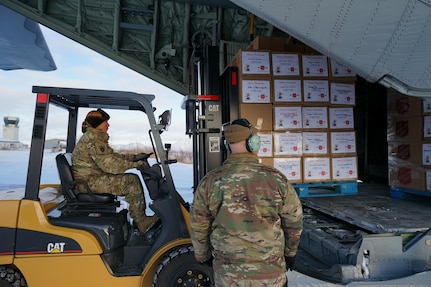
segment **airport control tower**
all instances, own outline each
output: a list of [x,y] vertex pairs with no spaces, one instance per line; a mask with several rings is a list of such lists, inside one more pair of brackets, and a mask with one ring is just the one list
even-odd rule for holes
[[19,122],[19,118],[17,117],[4,116],[4,123],[5,125],[3,129],[3,138],[19,141],[19,125],[18,127]]

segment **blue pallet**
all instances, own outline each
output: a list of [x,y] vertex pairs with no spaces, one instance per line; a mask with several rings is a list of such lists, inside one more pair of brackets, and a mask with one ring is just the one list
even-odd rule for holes
[[431,192],[428,192],[419,190],[415,190],[399,187],[391,187],[390,189],[390,193],[391,197],[401,199],[410,199],[414,197],[416,195],[422,196],[431,197]]
[[356,194],[358,190],[357,183],[356,181],[342,181],[338,182],[322,182],[304,183],[300,183],[292,184],[298,194],[299,198],[314,197],[332,196],[343,195]]

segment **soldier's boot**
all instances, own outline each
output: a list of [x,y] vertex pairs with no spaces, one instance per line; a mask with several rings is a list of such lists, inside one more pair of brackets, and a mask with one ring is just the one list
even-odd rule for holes
[[158,218],[155,214],[154,216],[147,216],[142,219],[141,220],[136,222],[136,224],[140,232],[140,233],[144,233],[148,231],[151,227],[153,227],[156,222],[157,222]]

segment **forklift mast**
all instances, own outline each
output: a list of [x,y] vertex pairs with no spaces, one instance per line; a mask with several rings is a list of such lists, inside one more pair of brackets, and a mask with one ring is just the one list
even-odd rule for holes
[[227,154],[221,128],[223,124],[231,121],[239,117],[239,88],[238,67],[227,67],[221,74],[219,66],[219,47],[207,46],[198,51],[195,51],[193,59],[193,70],[190,71],[192,87],[191,86],[192,95],[186,96],[183,103],[183,107],[186,111],[186,134],[193,138],[193,164],[194,188],[196,188],[200,180],[211,170],[220,166],[226,158]]

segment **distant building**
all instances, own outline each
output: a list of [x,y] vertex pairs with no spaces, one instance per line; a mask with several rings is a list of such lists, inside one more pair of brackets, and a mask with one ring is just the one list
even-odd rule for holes
[[27,148],[28,146],[20,142],[19,141],[19,118],[17,117],[12,117],[8,116],[4,118],[3,137],[0,137],[0,149],[5,150],[11,150]]
[[26,148],[28,146],[18,141],[4,138],[0,138],[0,149],[3,150],[13,150]]
[[3,137],[7,139],[16,140],[14,141],[19,141],[19,128],[18,123],[19,125],[19,119],[18,117],[14,117],[6,116],[4,118]]
[[66,140],[60,139],[49,139],[45,141],[45,146],[44,144],[45,149],[51,149],[52,152],[57,152],[61,151],[66,148]]

